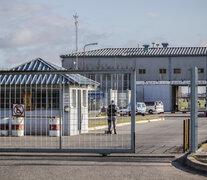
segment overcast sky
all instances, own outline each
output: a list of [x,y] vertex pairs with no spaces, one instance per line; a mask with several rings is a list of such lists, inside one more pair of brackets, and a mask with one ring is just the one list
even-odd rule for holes
[[88,43],[98,42],[98,46],[92,46],[87,48],[87,50],[100,48],[117,47],[137,47],[146,44],[168,42],[170,46],[207,46],[207,22],[206,24],[207,13],[206,9],[207,5],[207,0],[149,0],[145,1],[141,0],[0,0],[0,59],[1,63],[0,68],[7,69],[38,57],[40,57],[50,62],[60,65],[60,59],[59,55],[69,53],[75,50],[75,28],[73,16],[77,11],[79,16],[78,20],[79,34],[79,42],[78,40],[79,51],[83,51],[83,46]]

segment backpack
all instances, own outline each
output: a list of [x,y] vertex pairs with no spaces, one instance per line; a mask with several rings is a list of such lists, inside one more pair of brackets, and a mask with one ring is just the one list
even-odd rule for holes
[[110,116],[117,116],[117,112],[116,105],[114,104],[110,104],[108,107],[107,111],[107,115]]

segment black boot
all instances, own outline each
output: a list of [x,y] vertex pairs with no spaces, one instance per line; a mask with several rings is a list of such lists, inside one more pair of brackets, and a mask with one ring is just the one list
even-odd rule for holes
[[117,134],[116,130],[114,130],[114,134]]

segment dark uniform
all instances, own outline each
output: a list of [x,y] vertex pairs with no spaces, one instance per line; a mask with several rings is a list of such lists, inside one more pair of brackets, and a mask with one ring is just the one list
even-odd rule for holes
[[113,103],[109,105],[107,109],[108,121],[108,132],[106,132],[110,134],[112,133],[111,129],[111,125],[113,121],[113,123],[114,134],[116,134],[116,130],[117,116],[117,110],[118,110],[117,106]]

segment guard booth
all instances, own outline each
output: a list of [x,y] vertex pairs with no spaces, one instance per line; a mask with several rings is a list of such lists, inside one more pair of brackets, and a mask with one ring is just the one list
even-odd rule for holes
[[[78,74],[49,74],[49,71],[61,70],[65,70],[65,69],[47,62],[39,58],[26,63],[25,63],[10,70],[11,74],[5,75],[0,75],[0,111],[1,119],[7,118],[11,121],[13,114],[13,105],[15,104],[24,107],[24,118],[24,135],[49,135],[49,131],[52,129],[56,130],[61,126],[63,136],[75,135],[88,132],[88,92],[95,89],[98,83]],[[31,74],[12,74],[12,71],[35,71]],[[61,119],[60,123],[55,125],[49,123],[51,120],[56,118]],[[44,75],[41,71],[48,71]],[[11,131],[11,122],[9,124],[9,128]],[[10,131],[8,135],[12,135]]]

